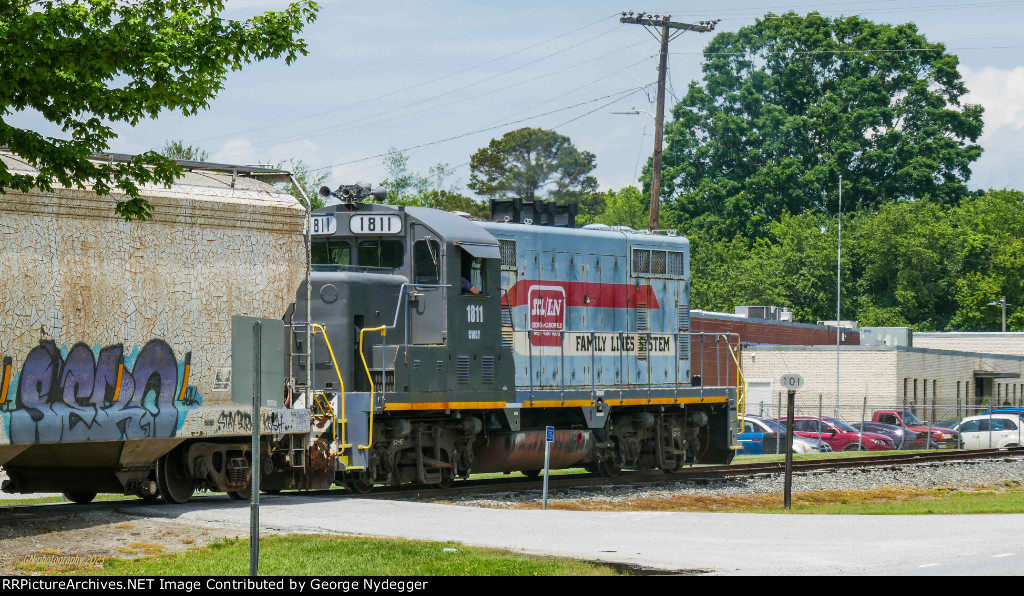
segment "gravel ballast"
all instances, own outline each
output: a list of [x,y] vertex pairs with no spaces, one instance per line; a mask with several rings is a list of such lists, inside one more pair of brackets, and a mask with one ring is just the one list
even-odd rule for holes
[[[1024,482],[1024,456],[1004,459],[950,462],[864,468],[851,468],[794,473],[793,492],[868,490],[905,486],[924,489],[937,488],[964,490],[980,487]],[[633,486],[609,486],[551,490],[549,500],[619,501],[628,499],[663,498],[679,495],[734,496],[782,493],[784,479],[782,474],[718,480],[682,481],[655,485]],[[457,497],[446,500],[459,505],[507,508],[538,501],[537,491],[503,493],[495,495]]]

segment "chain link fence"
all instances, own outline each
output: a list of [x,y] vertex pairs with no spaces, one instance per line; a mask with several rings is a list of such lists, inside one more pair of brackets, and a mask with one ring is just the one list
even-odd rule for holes
[[[858,432],[883,434],[892,438],[896,449],[913,449],[990,448],[1004,446],[1000,442],[1015,446],[1024,445],[1024,406],[999,406],[955,404],[916,404],[908,402],[887,404],[874,399],[862,398],[859,403],[850,403],[849,398],[837,407],[835,403],[826,403],[820,396],[816,403],[802,399],[795,404],[794,417],[833,419],[851,426]],[[747,414],[783,421],[786,415],[786,392],[777,392],[774,402],[747,403]],[[963,419],[972,416],[986,416],[977,425],[981,443],[965,444],[959,434],[946,431],[955,427]],[[814,421],[805,420],[803,424],[795,422],[797,432],[815,432],[818,437],[830,438],[828,433]],[[857,444],[848,448],[864,449],[862,435]],[[1001,421],[1000,416],[1011,416],[1011,420]],[[879,423],[899,428],[882,428]],[[895,430],[902,431],[901,437]]]

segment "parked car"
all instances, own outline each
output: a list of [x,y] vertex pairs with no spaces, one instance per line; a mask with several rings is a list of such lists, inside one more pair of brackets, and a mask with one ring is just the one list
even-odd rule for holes
[[891,410],[876,410],[872,416],[872,422],[884,423],[907,428],[909,430],[920,433],[931,431],[932,447],[941,448],[955,448],[959,446],[959,437],[941,428],[937,430],[934,426],[920,421],[911,411]]
[[825,417],[821,418],[802,416],[794,418],[794,425],[795,435],[807,438],[820,438],[829,444],[834,451],[865,450],[895,450],[895,442],[885,435],[868,432],[862,432],[851,426],[837,419]]
[[893,440],[896,449],[924,449],[926,446],[927,436],[928,432],[918,432],[899,426],[888,424],[873,422],[864,422],[849,425],[860,431],[864,431],[884,435]]
[[954,419],[944,420],[932,423],[933,428],[936,427],[952,429],[956,427],[956,425],[960,423],[961,418]]
[[959,431],[964,449],[977,449],[998,448],[1019,446],[1024,436],[1024,431],[1020,417],[1014,414],[993,414],[982,416],[972,416],[964,418],[955,430]]
[[[744,416],[743,431],[738,437],[743,448],[739,453],[745,455],[784,453],[786,437],[785,430],[776,421],[766,418],[751,416]],[[793,436],[793,453],[805,453],[832,452],[829,444],[822,440]]]
[[997,407],[977,415],[982,416],[986,416],[990,414],[1009,414],[1013,415],[1020,416],[1024,415],[1024,408],[1018,407]]

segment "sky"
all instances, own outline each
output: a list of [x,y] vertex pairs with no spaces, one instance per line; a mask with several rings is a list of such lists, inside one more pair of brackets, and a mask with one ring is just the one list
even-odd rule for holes
[[[176,138],[209,152],[209,161],[237,164],[264,164],[299,158],[317,172],[327,172],[329,186],[365,181],[376,184],[386,177],[381,156],[393,147],[407,151],[410,170],[424,174],[438,162],[455,169],[447,184],[467,189],[470,154],[506,132],[525,126],[550,128],[571,138],[576,147],[596,154],[596,174],[601,190],[634,184],[653,147],[653,118],[647,114],[629,115],[611,113],[633,109],[654,111],[658,42],[643,27],[618,23],[619,12],[629,10],[671,15],[675,22],[721,18],[716,31],[735,31],[767,12],[816,11],[829,16],[855,15],[890,24],[914,22],[930,42],[941,42],[959,56],[969,102],[985,106],[984,155],[974,164],[971,188],[1024,188],[1024,144],[1018,141],[1024,121],[1024,0],[898,0],[759,2],[733,0],[659,1],[650,6],[623,1],[551,2],[366,1],[322,0],[319,18],[303,32],[310,52],[289,66],[282,60],[256,63],[228,76],[224,90],[200,114],[188,118],[172,111],[134,126],[114,125],[119,135],[110,146],[113,152],[136,153],[160,147]],[[670,44],[667,106],[671,106],[700,75],[701,51],[715,33],[685,32]],[[228,18],[242,18],[286,6],[286,0],[228,0]],[[7,122],[53,134],[38,116],[21,114]]]

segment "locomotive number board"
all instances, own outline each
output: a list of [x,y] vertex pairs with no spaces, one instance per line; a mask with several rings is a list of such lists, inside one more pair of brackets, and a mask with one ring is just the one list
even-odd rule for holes
[[394,214],[356,214],[351,217],[349,221],[349,229],[352,234],[371,234],[375,235],[386,234],[400,234],[403,230],[403,224],[401,216]]
[[310,218],[312,236],[313,235],[333,235],[337,229],[337,222],[334,216],[321,216],[315,215]]

